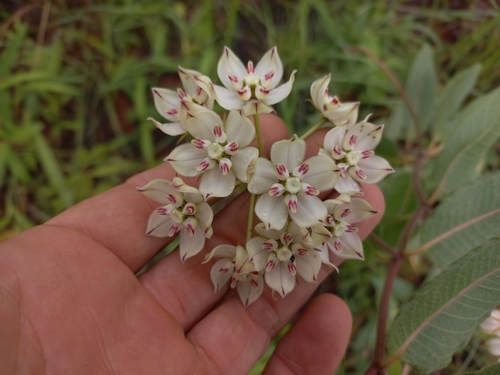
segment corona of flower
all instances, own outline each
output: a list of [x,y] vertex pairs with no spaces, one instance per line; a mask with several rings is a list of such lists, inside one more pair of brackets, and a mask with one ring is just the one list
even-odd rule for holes
[[388,174],[394,172],[394,170],[385,159],[375,155],[373,151],[380,141],[384,125],[374,125],[367,122],[368,118],[351,127],[337,127],[330,130],[326,135],[324,141],[324,148],[320,149],[319,154],[327,156],[335,160],[341,171],[340,176],[334,188],[340,193],[346,192],[361,191],[359,183],[373,184],[378,182]]
[[260,220],[270,229],[282,229],[286,223],[288,214],[300,227],[309,227],[324,219],[327,213],[322,201],[317,197],[320,192],[331,189],[336,183],[339,171],[334,161],[321,155],[310,158],[304,162],[304,158],[306,147],[305,141],[295,136],[290,139],[274,143],[271,149],[271,161],[264,158],[258,158],[253,168],[252,176],[249,182],[248,189],[251,193],[262,194],[256,204],[255,211]]
[[293,71],[288,82],[278,87],[277,86],[283,75],[283,66],[278,54],[277,48],[274,47],[265,54],[255,67],[251,61],[249,61],[246,68],[239,59],[229,48],[225,47],[217,67],[218,75],[224,87],[220,86],[214,85],[218,103],[224,108],[228,110],[235,109],[243,109],[246,115],[261,113],[267,113],[272,112],[272,105],[281,101],[289,95],[291,90],[294,79],[295,71]]
[[312,102],[321,114],[336,126],[351,126],[355,124],[357,119],[358,114],[359,102],[353,102],[341,103],[339,99],[335,96],[333,97],[328,94],[328,85],[331,78],[331,74],[329,74],[324,77],[314,82],[311,86],[310,90]]
[[178,89],[177,92],[172,90],[160,88],[152,88],[153,97],[156,108],[160,115],[171,123],[161,123],[150,117],[148,120],[152,121],[160,130],[169,135],[174,136],[186,133],[184,125],[187,120],[194,111],[195,114],[199,106],[209,108],[213,108],[215,94],[212,83],[209,78],[196,71],[179,67],[178,71],[185,90]]
[[142,194],[164,205],[156,209],[150,216],[147,228],[147,234],[151,236],[160,237],[171,237],[180,232],[180,255],[182,261],[199,253],[202,249],[205,243],[205,238],[210,238],[212,234],[212,227],[213,213],[211,207],[205,202],[197,189],[188,185],[181,179],[176,176],[172,182],[160,179],[154,180],[143,187],[137,188]]

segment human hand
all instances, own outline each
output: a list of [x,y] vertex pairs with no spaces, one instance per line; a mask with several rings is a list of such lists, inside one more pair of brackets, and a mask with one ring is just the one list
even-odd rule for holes
[[[245,310],[237,295],[227,287],[215,294],[209,274],[213,261],[202,265],[203,254],[181,263],[178,253],[170,254],[138,278],[134,274],[172,239],[147,237],[144,233],[148,217],[157,204],[136,191],[136,187],[158,178],[172,179],[176,173],[165,163],[132,178],[126,183],[81,203],[46,223],[25,232],[0,245],[0,374],[101,374],[246,374],[257,359],[264,353],[270,341],[297,313],[318,285],[302,282],[288,297],[274,299],[269,290]],[[338,297],[324,293],[309,304],[277,347],[266,368],[265,374],[331,374],[341,361],[350,334],[351,318],[348,308]],[[207,251],[222,243],[245,243],[248,195],[242,194],[216,217],[213,224],[214,234],[205,247]],[[276,116],[260,116],[267,151],[273,142],[289,137],[285,126]],[[384,203],[380,190],[375,185],[365,185],[364,198],[376,209],[383,211]],[[381,218],[381,213],[358,224],[360,237],[365,238]],[[324,131],[308,139],[308,157],[317,153],[317,144],[322,142]],[[323,280],[330,270],[323,267],[318,280]]]

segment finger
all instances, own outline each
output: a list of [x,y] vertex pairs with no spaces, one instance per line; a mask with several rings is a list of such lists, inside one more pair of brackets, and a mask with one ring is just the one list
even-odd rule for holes
[[[112,251],[133,271],[137,271],[155,254],[166,246],[172,239],[168,238],[156,238],[145,235],[146,225],[151,212],[160,205],[137,192],[136,187],[143,186],[150,181],[159,178],[170,180],[175,176],[175,172],[169,164],[163,163],[158,166],[133,177],[126,183],[90,199],[84,201],[47,222],[53,225],[59,225],[72,228],[88,236]],[[274,115],[261,115],[261,124],[265,149],[269,150],[273,142],[288,137],[288,131],[283,121]]]
[[350,335],[352,323],[351,314],[346,304],[339,298],[330,294],[323,294],[313,300],[287,334],[280,340],[265,369],[264,374],[318,374],[333,374],[340,363],[347,347]]

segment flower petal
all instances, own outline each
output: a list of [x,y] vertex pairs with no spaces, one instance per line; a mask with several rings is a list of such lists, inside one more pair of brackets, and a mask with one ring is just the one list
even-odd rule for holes
[[231,157],[231,160],[233,164],[232,168],[237,178],[242,182],[247,183],[247,172],[248,168],[252,162],[258,158],[259,153],[257,149],[253,147],[248,147],[243,149],[238,150],[236,154]]
[[194,138],[202,140],[208,140],[212,142],[215,141],[214,132],[214,125],[222,125],[222,120],[218,114],[208,109],[203,109],[203,111],[200,110],[197,114],[193,117],[188,118],[184,125],[185,128]]
[[285,225],[287,221],[287,214],[288,210],[283,197],[272,197],[267,194],[264,194],[258,198],[255,208],[255,212],[261,221],[265,224],[267,228],[272,229],[282,229]]
[[279,141],[274,143],[271,148],[271,159],[274,165],[283,164],[289,171],[293,171],[296,167],[302,163],[304,158],[306,147],[306,142],[295,135],[291,139]]
[[246,74],[246,69],[244,65],[241,61],[228,47],[224,47],[224,50],[222,55],[218,62],[217,71],[219,78],[224,86],[229,89],[232,89],[232,85],[229,77],[229,73],[239,79],[243,80]]
[[227,258],[224,258],[217,261],[212,267],[210,273],[211,279],[214,286],[214,293],[218,292],[231,278],[233,274],[234,267],[231,263],[231,260]]
[[152,90],[155,106],[160,115],[168,120],[174,122],[179,120],[176,116],[179,112],[180,105],[181,101],[179,97],[178,93],[172,90],[160,88],[152,88]]
[[313,82],[310,89],[310,93],[312,101],[315,107],[321,112],[323,110],[325,94],[328,88],[329,83],[331,78],[331,73],[317,80]]
[[266,98],[261,101],[267,105],[272,105],[282,101],[284,99],[290,94],[293,84],[295,77],[296,70],[294,70],[291,75],[289,81],[282,85],[270,91]]
[[246,117],[242,116],[237,110],[231,110],[226,121],[226,133],[228,142],[237,142],[240,148],[243,148],[247,146],[252,142],[255,137],[255,128],[251,121]]
[[212,249],[210,253],[206,255],[204,261],[201,263],[206,263],[210,261],[214,256],[220,258],[228,258],[232,261],[233,259],[236,255],[236,247],[231,245],[224,244],[222,245],[216,246],[216,247]]
[[245,307],[247,307],[258,299],[262,293],[264,288],[264,282],[261,276],[259,275],[255,278],[249,278],[246,280],[240,281],[237,286],[237,291],[241,301]]
[[195,217],[199,222],[205,230],[211,226],[213,219],[213,211],[209,204],[205,203],[207,202],[202,202],[196,206],[197,210],[196,209]]
[[317,282],[317,276],[320,270],[322,262],[320,256],[314,251],[309,251],[309,254],[305,256],[296,256],[295,260],[297,272],[302,278],[308,282]]
[[168,123],[164,123],[164,124],[157,121],[153,118],[148,116],[148,120],[153,122],[156,127],[166,134],[173,136],[174,136],[180,135],[186,133],[186,131],[178,122]]
[[258,237],[254,237],[247,241],[246,247],[250,256],[251,261],[254,265],[256,271],[261,271],[265,269],[269,254],[269,251],[263,249],[262,246],[266,240],[266,238]]
[[178,225],[171,219],[170,215],[166,214],[162,214],[160,210],[156,210],[152,212],[149,218],[147,227],[146,234],[151,236],[163,238],[165,237],[169,237],[177,233],[179,229]]
[[227,88],[221,87],[223,86],[214,85],[214,89],[216,94],[216,99],[220,106],[227,110],[238,109],[245,107],[246,102],[242,101],[239,97],[236,91],[231,90]]
[[[379,144],[384,126],[385,125],[376,125],[366,122],[361,122],[356,124],[348,130],[345,136],[344,145],[343,145],[345,150],[355,149],[359,151],[372,150]],[[352,146],[348,143],[352,136],[355,136],[356,141]]]
[[256,114],[269,113],[273,112],[273,108],[269,106],[258,100],[250,100],[244,104],[243,109],[245,115],[248,116]]
[[335,125],[338,126],[345,126],[349,127],[355,124],[357,119],[359,106],[360,102],[346,102],[348,103],[343,103],[336,107],[331,109],[324,112],[323,115]]
[[297,196],[297,213],[290,212],[290,216],[295,223],[301,227],[310,227],[321,222],[326,216],[327,212],[326,208],[322,202],[318,197],[314,196],[307,195],[301,192]]
[[342,220],[348,223],[356,223],[367,219],[372,217],[380,211],[374,209],[368,202],[362,199],[358,198],[352,198],[351,203],[346,205],[339,205],[334,208],[333,213],[335,218],[338,219],[340,218],[345,210],[349,210],[347,215],[343,215]]
[[322,155],[318,155],[310,158],[305,161],[309,164],[309,169],[302,179],[302,181],[313,186],[320,191],[325,191],[333,188],[337,182],[340,172],[333,159]]
[[345,232],[340,238],[336,238],[332,237],[327,243],[328,247],[334,254],[343,259],[351,259],[364,260],[364,256],[362,243],[357,233],[353,233]]
[[359,169],[363,172],[366,178],[362,179],[359,179],[354,168],[349,168],[349,174],[355,179],[361,182],[371,184],[377,183],[381,180],[387,175],[394,172],[394,170],[386,160],[381,157],[375,155],[368,158],[360,160],[357,165]]
[[287,264],[284,262],[280,262],[270,271],[265,273],[265,280],[267,285],[272,289],[279,293],[283,298],[294,289],[295,285],[295,278],[288,270]]
[[191,237],[188,231],[184,226],[180,231],[180,243],[179,247],[181,259],[182,263],[187,259],[199,253],[203,249],[205,242],[205,233],[204,229],[197,225],[192,236]]
[[[341,147],[346,134],[347,128],[345,127],[334,127],[325,135],[324,142],[324,148],[331,154],[332,152],[336,147],[337,146]],[[339,157],[341,156],[340,154]]]
[[274,72],[271,82],[268,88],[273,89],[276,87],[281,80],[283,75],[283,65],[279,56],[278,53],[277,47],[273,47],[265,54],[257,64],[255,68],[255,74],[259,76],[263,81],[266,75],[271,72]]
[[170,164],[174,169],[178,173],[184,176],[195,176],[199,174],[199,173],[196,169],[200,164],[207,156],[207,152],[205,150],[201,150],[189,143],[183,144],[175,148],[164,160]]
[[276,174],[276,170],[274,166],[268,159],[262,158],[258,158],[252,168],[253,172],[248,183],[248,191],[253,194],[263,194],[268,192],[273,184],[279,182],[278,178]]
[[272,239],[276,240],[280,239],[281,236],[284,231],[284,229],[279,230],[273,229],[266,229],[265,225],[262,223],[260,223],[255,226],[255,230],[258,234],[266,239]]
[[137,187],[137,190],[144,194],[149,198],[154,200],[162,204],[167,204],[173,202],[167,197],[170,195],[174,196],[179,195],[178,191],[172,186],[172,182],[162,179],[158,179],[151,181],[143,187]]
[[226,197],[230,195],[233,191],[235,186],[235,174],[231,171],[224,175],[219,168],[213,168],[203,174],[200,184],[199,188],[200,192],[206,200],[210,197]]

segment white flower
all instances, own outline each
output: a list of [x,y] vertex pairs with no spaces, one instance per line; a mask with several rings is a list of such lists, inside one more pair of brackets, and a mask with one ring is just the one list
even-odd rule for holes
[[194,138],[189,144],[184,144],[174,149],[165,159],[180,174],[186,176],[196,176],[202,174],[199,190],[205,199],[212,197],[225,197],[231,194],[235,186],[236,177],[243,182],[247,181],[246,171],[249,165],[258,155],[258,150],[253,147],[247,147],[255,137],[255,129],[249,119],[243,116],[236,110],[231,111],[223,126],[221,118],[214,112],[206,109],[187,121],[185,127]]
[[[486,341],[486,345],[488,349],[489,352],[494,356],[500,357],[500,338],[496,337],[498,338],[492,338]],[[500,363],[500,358],[498,360]]]
[[165,133],[172,136],[183,134],[187,131],[183,126],[187,119],[201,107],[213,108],[215,93],[212,83],[209,78],[196,71],[178,67],[178,71],[185,90],[178,89],[177,92],[168,89],[156,88],[152,88],[155,106],[160,115],[172,122],[163,124],[150,117],[149,119],[161,130]]
[[317,247],[322,250],[326,247],[336,255],[344,259],[358,259],[363,260],[364,258],[362,242],[357,233],[358,229],[353,224],[371,217],[378,213],[369,203],[362,199],[358,198],[353,198],[349,204],[338,204],[338,200],[335,199],[324,201],[328,214],[323,224],[312,226],[312,237],[316,243],[324,243]]
[[328,85],[331,78],[331,74],[329,74],[324,77],[315,81],[311,86],[310,91],[313,104],[319,110],[321,114],[336,126],[351,126],[355,124],[357,119],[358,114],[359,102],[355,102],[341,103],[337,96],[331,97],[328,92]]
[[321,155],[313,157],[303,162],[306,146],[305,141],[300,139],[295,135],[292,139],[275,142],[271,149],[271,161],[264,158],[258,158],[253,166],[252,175],[248,185],[248,190],[254,194],[262,194],[257,201],[255,208],[256,214],[268,229],[282,229],[286,223],[288,212],[294,222],[301,227],[309,227],[324,219],[326,215],[326,208],[317,196],[320,192],[331,189],[336,183],[339,171],[333,159],[325,157]]
[[366,122],[368,118],[363,121],[351,127],[337,127],[330,130],[326,135],[324,141],[324,148],[320,149],[319,155],[329,156],[336,161],[337,165],[341,170],[340,176],[335,188],[339,193],[348,192],[361,191],[358,182],[373,184],[378,182],[388,174],[394,172],[394,170],[385,159],[374,155],[373,149],[377,146],[380,141],[384,125],[376,125]]
[[255,67],[251,61],[249,61],[246,68],[234,53],[229,48],[225,47],[217,68],[219,78],[225,87],[214,85],[218,103],[224,108],[228,110],[235,109],[243,109],[246,115],[261,113],[269,113],[273,110],[270,106],[279,102],[288,96],[291,90],[294,79],[295,71],[293,71],[288,82],[276,88],[283,75],[283,66],[278,54],[277,48],[274,47],[266,53]]
[[213,266],[210,273],[214,288],[215,293],[219,291],[230,279],[231,281],[231,288],[236,288],[241,301],[246,307],[253,303],[262,293],[264,284],[261,275],[256,270],[253,264],[249,260],[248,252],[242,246],[219,245],[212,250],[206,257],[204,264],[215,256],[221,258]]
[[317,277],[321,267],[322,261],[320,256],[313,248],[313,244],[308,231],[304,228],[300,228],[293,222],[281,230],[266,230],[263,223],[258,224],[255,228],[260,237],[254,237],[247,242],[247,248],[253,263],[257,271],[265,271],[265,281],[270,288],[277,292],[283,297],[292,291],[295,286],[296,280],[296,274],[298,274],[305,280],[309,282],[317,282]]
[[146,233],[149,235],[157,237],[171,237],[180,232],[180,255],[182,261],[199,253],[202,249],[205,242],[205,238],[210,238],[212,234],[212,228],[213,212],[210,206],[205,202],[197,189],[188,185],[179,177],[175,177],[172,182],[160,179],[154,180],[143,187],[136,188],[146,196],[164,205],[158,208],[150,215]]
[[500,337],[500,310],[496,309],[493,309],[490,316],[484,322],[480,324],[480,328],[486,333],[494,335],[499,335]]

